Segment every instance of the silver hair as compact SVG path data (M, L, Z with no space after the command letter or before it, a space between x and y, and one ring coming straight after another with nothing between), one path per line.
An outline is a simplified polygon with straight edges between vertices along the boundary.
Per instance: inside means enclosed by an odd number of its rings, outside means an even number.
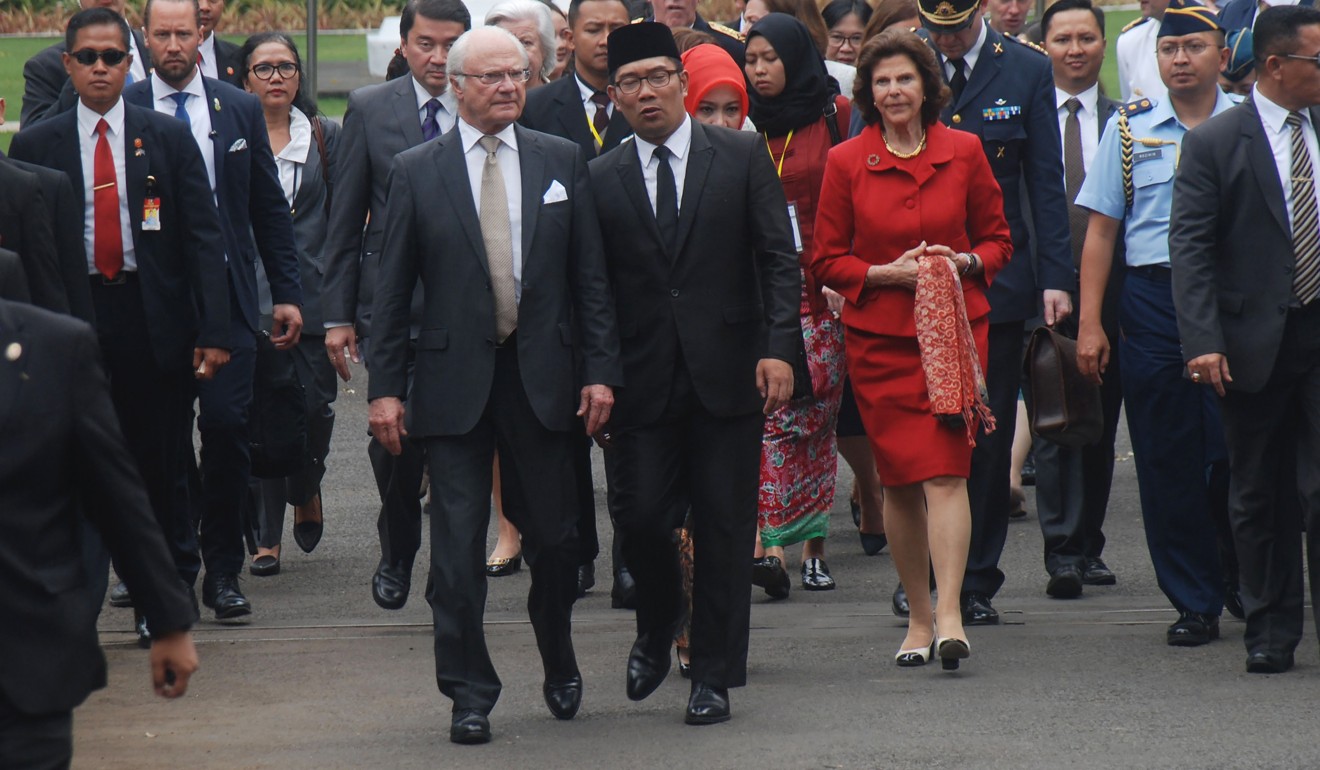
M493 35L497 38L503 38L514 46L521 58L523 68L528 67L530 62L527 52L522 43L511 33L501 27L478 27L470 30L459 37L452 46L447 57L446 69L451 79L461 78L466 71L466 59L469 53L469 49L474 38Z
M556 52L557 44L553 20L550 9L542 3L535 0L504 0L493 6L486 16L485 21L486 26L497 26L502 23L533 22L536 26L543 59L541 72L532 74L539 75L542 81L548 82L556 64Z

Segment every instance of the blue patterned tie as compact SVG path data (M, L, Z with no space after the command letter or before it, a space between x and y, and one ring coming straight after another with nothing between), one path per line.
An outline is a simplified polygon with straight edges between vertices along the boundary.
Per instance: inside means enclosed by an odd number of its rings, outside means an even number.
M190 118L186 109L186 105L189 94L180 92L169 95L176 102L175 117L191 127L191 123Z
M436 116L440 105L438 99L432 98L425 104L426 112L426 116L422 123L422 132L424 141L429 141L437 137L440 132Z

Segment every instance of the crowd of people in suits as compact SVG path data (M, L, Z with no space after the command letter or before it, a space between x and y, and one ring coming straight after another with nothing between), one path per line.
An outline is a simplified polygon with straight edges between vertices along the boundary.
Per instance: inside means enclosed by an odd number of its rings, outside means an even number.
M836 587L824 554L840 454L853 469L852 516L866 554L891 548L900 583L891 604L909 622L895 664L956 669L972 655L966 627L999 624L1000 559L1015 506L1014 445L1033 450L1047 595L1064 600L1118 580L1101 556L1120 409L1133 443L1147 543L1159 585L1177 614L1165 637L1173 647L1214 641L1224 609L1245 619L1248 672L1286 672L1303 633L1302 541L1319 548L1320 233L1313 170L1320 161L1320 11L1285 0L1233 0L1217 12L1193 0L1154 0L1118 40L1122 102L1102 92L1106 21L1092 0L1056 0L1032 26L1024 0L749 0L730 25L707 23L688 0L639 9L627 0L504 0L476 25L461 0L408 0L391 80L352 92L342 126L318 111L294 39L272 30L236 46L216 37L224 0L146 0L140 31L125 22L123 0L84 1L61 41L28 61L21 127L0 170L0 422L41 440L0 449L0 612L24 632L4 637L8 652L41 665L0 671L0 742L28 767L68 766L71 710L105 678L94 629L103 601L131 607L161 695L181 696L198 661L188 632L203 605L224 623L252 615L238 575L278 575L288 505L295 544L311 553L325 529L321 492L338 384L365 363L381 557L369 589L384 610L406 605L427 522L426 598L432 610L437 686L453 702L451 741L484 744L502 687L482 632L487 580L530 566L529 615L545 671L543 699L554 718L573 719L585 692L570 628L574 602L594 588L599 544L590 452L603 449L613 538L612 606L635 611L637 637L625 661L627 697L647 699L677 666L693 684L683 719L697 726L730 719L729 689L746 685L752 586L779 600L791 595L787 547L800 545L799 585L812 592ZM1025 336L1043 324L1077 339L1077 367L1100 388L1101 439L1076 448L1017 433ZM295 448L271 449L269 393L283 380L297 384ZM500 538L486 550L493 495Z

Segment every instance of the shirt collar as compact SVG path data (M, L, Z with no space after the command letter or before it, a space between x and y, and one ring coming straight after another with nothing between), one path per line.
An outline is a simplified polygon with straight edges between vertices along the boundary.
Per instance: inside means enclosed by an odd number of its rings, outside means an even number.
M691 143L692 129L690 116L686 116L684 120L680 125L666 140L664 144L675 156L681 160L687 155ZM634 135L635 144L643 167L648 166L658 145L652 143Z
M122 134L124 125L125 115L124 101L121 97L112 108L102 115L89 108L79 100L77 107L77 118L79 129L82 135L87 136L94 135L99 121L103 119L107 122L110 133L116 136Z
M200 42L199 49L199 53L204 60L212 64L217 65L217 72L219 72L218 67L218 62L215 57L215 33L213 33Z
M439 96L433 97L415 78L411 78L415 94L418 112L424 111L427 103L433 98L438 100L443 110L450 114L456 114L456 99L448 88Z
M1170 121L1175 121L1180 125L1184 125L1177 118L1171 97L1157 102L1151 111L1151 125L1158 125ZM1211 115L1217 115L1235 106L1222 89L1216 89L1217 97L1215 107Z
M581 99L585 106L596 92L594 88L588 84L575 73L573 76L578 87Z
M153 75L151 78L153 97L158 101L170 98L177 93L187 93L198 97L205 101L206 96L203 78L199 70L195 69L193 77L183 89L177 89L166 82L158 76Z
M966 74L969 79L977 63L982 49L986 43L988 36L989 25L987 20L983 16L981 20L981 30L976 41L968 50L963 59L966 64Z
M1081 112L1094 116L1098 115L1098 97L1099 89L1098 83L1080 93L1075 95L1081 105ZM1062 111L1066 102L1074 96L1056 87L1056 107Z
M1286 127L1286 120L1290 111L1277 104L1253 87L1252 97L1263 124L1272 132L1276 134L1282 133ZM1309 123L1309 110L1300 110L1304 124Z
M280 159L300 163L305 163L309 155L312 139L312 128L309 118L296 107L291 107L290 116L290 141L276 157Z
M470 151L484 135L481 131L472 126L460 117L457 121L462 146L465 154ZM510 124L495 135L505 144L510 146L515 152L519 149L514 124Z

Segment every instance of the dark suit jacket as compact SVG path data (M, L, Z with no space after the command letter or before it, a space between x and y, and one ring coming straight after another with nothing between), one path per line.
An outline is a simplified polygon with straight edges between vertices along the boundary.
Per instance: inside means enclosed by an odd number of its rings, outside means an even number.
M223 82L207 78L204 84L212 128L216 190L229 273L244 320L253 333L259 330L260 313L254 264L260 255L269 282L274 303L301 305L302 300L291 216L282 192L259 100L254 96ZM124 101L149 110L155 110L150 77L125 89ZM202 182L208 182L203 168Z
M1035 315L1040 289L1076 290L1077 276L1072 263L1062 162L1062 152L1052 71L1048 56L988 28L986 40L964 90L957 102L947 105L940 118L948 126L978 135L1004 195L1004 212L1013 234L1014 256L986 293L991 305L990 323L1025 320ZM943 72L944 56L936 54ZM993 112L1002 107L1007 113Z
M0 163L8 162L18 168L36 175L42 187L42 192L50 212L60 273L70 313L74 316L90 323L94 322L90 293L87 282L88 266L83 234L84 222L84 206L81 197L77 196L67 175L61 171L12 159L0 159Z
M635 146L629 142L593 160L589 165L619 317L626 388L617 394L610 424L626 429L655 422L667 403L674 372L680 360L684 362L703 406L718 417L745 415L759 410L764 405L754 382L758 359L770 357L792 362L801 348L799 313L801 281L784 194L760 135L710 127L692 121L692 138L679 213L678 253L671 257L662 245Z
M1227 31L1251 27L1254 23L1258 10L1258 0L1231 0L1220 6L1218 18L1220 25ZM1299 0L1299 5L1308 7L1313 6L1315 0Z
M726 51L734 60L741 69L744 65L745 45L739 38L717 30L713 29L709 23L698 14L691 28L709 34L715 39L715 44Z
M1274 367L1293 295L1294 252L1284 196L1290 194L1278 177L1274 157L1253 98L1208 120L1184 136L1174 188L1169 237L1174 299L1185 361L1213 352L1226 355L1234 380L1226 388L1256 393L1265 386ZM1312 127L1320 123L1320 108L1310 109Z
M419 277L424 287L424 314L417 342L411 436L463 436L479 421L490 394L495 365L495 308L477 210L472 193L458 128L431 142L399 154L391 172L384 252L381 263L368 397L407 397L407 333L411 298ZM535 413L547 430L568 431L582 424L575 416L580 384L622 385L617 327L590 183L580 149L564 139L516 127L522 188L522 294L518 310L517 353L525 391ZM556 181L566 195L563 199L542 204ZM581 372L575 371L575 349L580 344Z
M200 152L187 127L175 119L125 103L125 150L127 202L145 309L157 362L164 368L191 365L193 346L229 348L229 301L224 276L223 236ZM12 157L63 171L80 192L91 182L83 178L76 109L52 117L15 135L11 147ZM161 198L161 230L141 230L148 175L155 178L155 196ZM140 155L134 148L136 138L143 142Z
M61 41L37 53L24 64L23 73L25 83L23 105L19 122L23 128L34 124L49 114L57 114L71 108L76 104L77 96L72 87L62 61L62 55L65 51L65 43ZM133 28L132 33L137 50L142 57L143 71L149 73L152 68L152 62L141 32Z
M12 163L0 162L0 247L17 253L22 261L31 299L34 304L61 313L69 313L69 305L60 271L49 207L45 199L40 181L35 174L20 169Z
M589 126L576 77L570 74L528 93L525 108L519 122L525 127L571 140L581 147L586 158L592 158L617 146L634 132L621 111L615 108L603 138L604 142L598 154L595 138Z
M385 230L385 206L389 174L395 155L423 142L412 76L408 76L358 89L350 94L337 152L335 188L326 245L323 311L326 322L353 322L362 337L371 336L375 291ZM413 299L413 318L421 318L421 290Z
M218 37L215 41L215 49L217 61L217 71L218 79L243 90L243 71L241 57L241 46Z
M15 252L0 247L0 299L31 304L30 294L25 273L20 256Z
M137 605L147 614L154 635L189 628L198 617L177 573L120 430L93 331L84 322L28 306L0 300L0 349L17 351L18 355L0 357L0 432L24 440L0 442L0 620L6 631L0 635L0 657L12 664L0 667L0 687L6 699L25 714L46 714L74 709L92 691L106 685L106 672L93 617L87 610L87 581L82 554L82 519L85 514L98 529ZM107 504L83 508L78 501L95 497Z

